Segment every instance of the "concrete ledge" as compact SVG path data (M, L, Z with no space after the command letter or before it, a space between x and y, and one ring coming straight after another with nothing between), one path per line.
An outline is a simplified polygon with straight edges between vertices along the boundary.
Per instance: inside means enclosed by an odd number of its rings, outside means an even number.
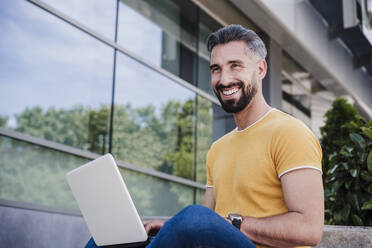
M36 210L17 208L6 206L0 206L0 241L1 247L9 247L26 248L30 247L47 248L51 247L66 248L80 248L84 246L90 237L89 231L82 217L77 215L61 214ZM372 227L357 227L335 226L326 226L324 232L321 244L316 247L320 248L372 248ZM145 219L163 218L166 219L170 217L141 217Z
M361 227L339 226L326 226L324 232L323 237L321 243L316 247L321 248L372 248L372 227Z
M79 248L84 247L90 237L89 231L82 217L55 213L0 206L0 247L8 247L27 248L31 247L46 248L50 247L67 248Z

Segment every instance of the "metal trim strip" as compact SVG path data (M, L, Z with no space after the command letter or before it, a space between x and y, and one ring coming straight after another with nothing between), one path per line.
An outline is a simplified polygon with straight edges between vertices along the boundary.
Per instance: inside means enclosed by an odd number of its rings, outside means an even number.
M21 141L48 148L57 151L62 152L84 158L91 159L96 159L101 155L69 146L50 141L25 134L4 128L0 128L0 135ZM144 174L149 176L153 176L164 180L176 183L190 187L204 190L205 186L199 183L190 180L175 176L162 172L156 170L151 168L145 168L121 161L116 161L118 166L122 168L127 169Z

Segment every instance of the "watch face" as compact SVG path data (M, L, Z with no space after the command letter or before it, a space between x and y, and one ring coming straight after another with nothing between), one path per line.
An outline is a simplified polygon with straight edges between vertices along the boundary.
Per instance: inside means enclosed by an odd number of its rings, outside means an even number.
M229 219L232 220L236 220L234 219L241 220L242 220L242 215L233 213L230 213L228 216Z
M227 218L230 219L233 225L240 230L240 228L242 221L242 215L238 214L230 213L232 214L229 214Z

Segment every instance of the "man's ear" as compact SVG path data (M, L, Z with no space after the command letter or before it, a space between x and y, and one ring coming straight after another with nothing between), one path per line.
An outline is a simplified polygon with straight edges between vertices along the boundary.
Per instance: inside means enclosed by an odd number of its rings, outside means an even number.
M263 79L265 76L267 72L267 64L265 60L264 59L257 61L257 75L258 79L263 80Z

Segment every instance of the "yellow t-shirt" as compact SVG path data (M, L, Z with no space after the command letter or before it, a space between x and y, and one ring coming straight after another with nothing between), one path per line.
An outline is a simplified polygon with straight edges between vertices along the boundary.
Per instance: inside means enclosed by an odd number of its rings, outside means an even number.
M266 217L281 214L288 212L284 201L280 178L284 174L292 170L303 168L313 168L321 171L321 160L322 154L319 142L307 126L295 118L276 109L272 109L268 114L246 129L241 131L234 130L214 142L207 155L207 187L213 187L216 203L215 212L224 217L231 213L238 213L244 216L259 217Z

